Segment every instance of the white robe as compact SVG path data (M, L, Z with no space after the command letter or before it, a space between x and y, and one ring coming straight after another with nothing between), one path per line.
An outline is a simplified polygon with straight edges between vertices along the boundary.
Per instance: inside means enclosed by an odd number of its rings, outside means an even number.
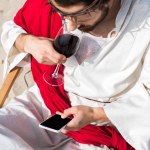
M78 55L69 58L65 64L65 88L68 92L72 105L86 105L96 107L103 107L108 117L125 139L134 147L138 150L150 150L150 121L149 119L150 113L150 58L150 1L149 0L122 0L122 6L116 18L116 28L114 29L118 35L112 38L109 37L105 39L92 36L88 34L83 34L78 31L73 32L81 36L82 40L87 39L89 40L88 46L89 45L93 46L89 39L96 41L97 46L101 46L98 51L96 46L93 56L90 54L86 59ZM7 72L17 65L22 65L21 60L27 58L27 53L21 53L17 54L13 47L13 43L18 35L25 32L23 29L15 25L14 22L10 21L3 26L3 31L1 40L4 48L8 55L6 63L7 68L5 72ZM89 98L97 101L98 102L91 101L85 98ZM7 65L9 61L10 65Z

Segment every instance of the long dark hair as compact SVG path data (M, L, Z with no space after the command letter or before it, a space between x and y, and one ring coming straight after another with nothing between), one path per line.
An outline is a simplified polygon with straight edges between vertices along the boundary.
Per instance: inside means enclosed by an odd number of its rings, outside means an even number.
M55 1L58 5L66 7L69 6L81 4L85 4L87 6L91 4L94 0L55 0Z
M94 0L54 0L59 6L66 7L74 5L83 4L86 6L90 5ZM104 4L110 0L98 0L101 1L101 4ZM52 0L48 0L50 1Z

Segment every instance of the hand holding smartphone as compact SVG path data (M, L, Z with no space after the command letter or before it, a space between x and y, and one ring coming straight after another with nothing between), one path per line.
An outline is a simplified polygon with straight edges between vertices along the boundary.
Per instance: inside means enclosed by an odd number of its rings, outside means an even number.
M39 127L46 129L53 132L58 132L56 133L60 132L61 129L65 127L67 123L71 121L71 118L61 118L61 116L57 114L56 114L52 116L51 117L39 124Z

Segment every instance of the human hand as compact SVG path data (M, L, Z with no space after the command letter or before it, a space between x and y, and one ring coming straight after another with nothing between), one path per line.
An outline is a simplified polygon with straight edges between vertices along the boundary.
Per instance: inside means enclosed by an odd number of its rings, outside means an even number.
M61 115L62 118L65 118L71 116L69 115L73 115L73 119L66 125L67 126L60 131L63 132L65 134L69 131L71 130L76 131L85 126L91 123L96 122L100 123L101 122L109 122L109 121L103 109L104 108L97 107L93 107L85 106L79 105L81 106L74 106L68 109L64 110L64 112L63 113L59 112L55 112L60 115Z
M26 34L22 35L17 39L19 41L15 44L17 45L18 44L19 46L19 43L21 40L25 42L22 42L22 47L23 51L24 51L32 55L39 63L51 65L53 64L57 64L64 63L66 61L66 57L63 55L58 53L53 47L53 40L49 38L42 37L38 37L31 35L27 34L25 35Z

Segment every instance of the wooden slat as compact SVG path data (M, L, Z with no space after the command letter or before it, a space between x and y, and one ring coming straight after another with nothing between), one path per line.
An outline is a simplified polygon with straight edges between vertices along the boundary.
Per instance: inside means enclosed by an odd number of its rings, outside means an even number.
M0 90L0 109L2 107L11 89L11 87L12 87L14 82L18 75L20 71L21 67L16 67L10 72L9 73L6 78Z

